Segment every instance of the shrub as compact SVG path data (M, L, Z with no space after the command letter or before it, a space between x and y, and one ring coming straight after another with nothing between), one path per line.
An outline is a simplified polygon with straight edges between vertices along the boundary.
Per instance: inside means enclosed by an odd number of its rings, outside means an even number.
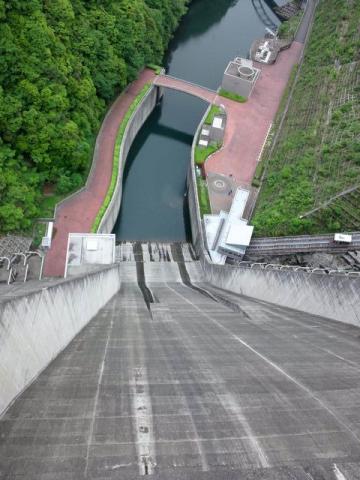
M220 89L219 94L221 96L240 103L243 103L247 101L247 98L237 94L233 92L227 91L223 89Z

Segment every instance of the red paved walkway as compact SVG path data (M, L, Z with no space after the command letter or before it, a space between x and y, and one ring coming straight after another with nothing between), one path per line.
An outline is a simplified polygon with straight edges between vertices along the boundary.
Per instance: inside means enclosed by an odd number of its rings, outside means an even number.
M292 68L299 60L303 44L294 41L291 48L280 53L275 65L261 65L261 74L258 80L250 98L246 103L242 104L218 97L216 103L224 103L228 116L223 149L216 153L207 160L205 166L206 173L213 172L228 175L232 174L234 179L238 185L250 185L253 177L258 159L268 131L278 109L281 98L287 84Z
M89 232L108 189L112 173L113 151L118 127L132 102L147 82L152 82L156 74L151 70L144 70L136 81L132 83L126 91L114 103L104 121L98 136L96 148L94 154L94 168L86 189L63 204L57 211L55 222L56 231L51 248L46 257L44 271L45 276L64 276L68 233L84 233Z

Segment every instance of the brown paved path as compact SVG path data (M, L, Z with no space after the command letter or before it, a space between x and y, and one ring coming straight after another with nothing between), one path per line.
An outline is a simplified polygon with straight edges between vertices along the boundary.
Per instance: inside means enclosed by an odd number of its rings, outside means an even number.
M257 162L269 128L277 112L282 95L287 84L292 67L298 63L303 46L300 42L293 42L291 48L280 53L277 62L273 65L256 64L261 67L261 75L250 98L246 103L242 104L218 97L216 103L224 103L228 116L223 149L216 153L207 160L205 166L206 173L212 172L229 175L231 174L238 185L249 185L254 174Z
M68 234L72 233L89 232L108 189L111 177L113 160L113 152L117 130L131 103L147 82L152 82L155 76L154 71L146 69L142 72L137 80L131 84L127 90L115 101L103 123L97 139L97 143L94 154L94 167L85 190L70 199L58 208L55 223L56 232L52 242L52 246L46 257L44 272L45 276L63 276L65 265Z

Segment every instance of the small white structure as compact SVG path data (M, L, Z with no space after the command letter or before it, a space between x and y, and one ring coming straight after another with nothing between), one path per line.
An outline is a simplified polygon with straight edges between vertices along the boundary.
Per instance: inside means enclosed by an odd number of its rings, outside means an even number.
M220 117L215 116L213 120L212 125L214 128L218 128L219 129L223 128L223 119Z
M88 270L93 268L94 266L112 264L115 262L115 241L116 239L114 234L108 234L70 233L68 239L65 276L87 272Z
M53 232L53 228L54 222L48 222L45 235L42 239L41 246L45 248L50 248L51 246Z
M246 224L240 223L242 224L234 224L230 226L229 232L227 236L226 242L228 245L232 245L236 247L249 246L253 232L254 227Z
M349 244L352 243L352 235L340 233L335 233L334 238L334 242L341 243L345 243Z
M242 218L249 195L249 191L244 189L238 188L234 197L231 208L229 213L221 211L219 215L204 215L204 222L209 253L213 262L219 264L224 264L227 257L241 259L245 255L246 249L249 246L253 232L253 226L249 226L247 220Z
M259 45L257 50L256 51L255 56L255 60L262 63L269 63L270 58L272 53L272 49L269 41L267 39L264 43Z

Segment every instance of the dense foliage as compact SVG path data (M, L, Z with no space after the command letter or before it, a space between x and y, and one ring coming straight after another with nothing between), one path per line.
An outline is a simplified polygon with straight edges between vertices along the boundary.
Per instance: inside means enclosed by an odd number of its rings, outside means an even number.
M316 13L315 21L288 113L278 142L268 163L263 187L259 199L254 219L257 235L276 235L299 234L355 229L360 220L360 205L353 194L344 208L329 208L317 210L315 215L307 214L353 186L360 184L360 55L360 2L343 0L321 0Z
M145 63L161 63L165 47L185 10L189 0L10 0L0 0L0 232L28 230L34 218L41 213L41 201L44 185L60 195L75 189L83 182L90 164L94 139L107 106L117 93L133 80Z

